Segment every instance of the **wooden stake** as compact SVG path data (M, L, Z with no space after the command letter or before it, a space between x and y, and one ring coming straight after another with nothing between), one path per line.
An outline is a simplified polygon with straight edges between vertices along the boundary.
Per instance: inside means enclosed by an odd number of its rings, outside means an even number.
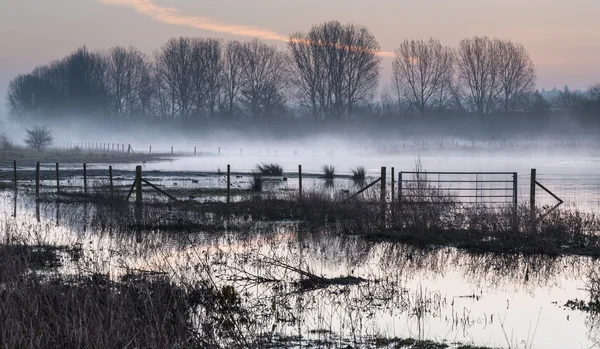
M230 183L231 185L230 176L230 166L228 163L227 168L227 203L230 203Z
M87 167L85 163L83 165L83 170L84 188L84 194L88 195L87 194Z
M109 181L111 196L114 194L113 179L113 175L112 166L109 166Z
M39 196L40 192L40 164L38 161L36 164L36 196Z
M136 177L135 181L136 195L136 205L141 207L142 203L142 167L143 166L140 165L136 166Z
M60 185L59 168L59 164L57 161L56 166L56 178L57 194L60 193Z
M302 165L298 165L299 184L299 197L301 200L303 195L302 190Z

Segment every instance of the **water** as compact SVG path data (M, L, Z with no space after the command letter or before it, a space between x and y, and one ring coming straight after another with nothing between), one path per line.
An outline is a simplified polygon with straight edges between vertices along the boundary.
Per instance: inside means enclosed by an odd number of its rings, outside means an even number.
M16 226L30 243L81 246L83 251L81 259L73 260L66 254L59 272L67 274L89 269L110 274L114 279L132 270L149 270L165 272L180 281L203 277L194 268L203 263L211 264L212 276L217 284L232 285L243 294L244 305L255 312L263 331L268 332L274 323L279 336L301 336L306 340L329 340L335 343L350 343L375 336L428 339L450 343L459 342L507 348L542 348L593 347L599 344L600 323L594 316L562 307L569 299L587 299L586 287L590 268L594 268L595 260L582 257L553 257L464 253L453 248L419 249L400 244L366 242L357 238L301 233L296 223L256 224L242 234L226 231L218 236L200 231L184 234L156 231L140 237L109 232L91 224L93 206L61 204L58 216L55 203L41 203L38 224L30 196L23 194L17 200L17 217L13 217L13 191L0 192L0 225ZM351 275L368 281L355 285L336 285L299 293L293 284L302 278L292 267L323 277L332 278ZM258 282L257 277L278 279L278 282Z

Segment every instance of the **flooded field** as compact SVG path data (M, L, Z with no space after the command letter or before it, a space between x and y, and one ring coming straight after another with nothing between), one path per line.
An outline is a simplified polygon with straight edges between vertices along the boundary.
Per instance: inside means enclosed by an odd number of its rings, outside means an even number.
M55 165L41 164L41 200L34 195L35 167L19 168L18 192L9 187L0 191L0 241L31 247L36 253L51 246L52 257L42 263L44 273L63 277L100 276L116 284L125 280L164 277L191 293L199 284L211 286L229 311L211 314L202 302L192 305L191 327L197 337L211 333L211 343L224 347L400 347L431 348L481 346L492 348L590 348L600 345L600 319L597 306L600 284L600 271L594 258L571 254L480 252L433 243L424 245L364 238L358 234L336 234L330 226L306 228L306 221L294 219L259 219L258 214L225 213L217 221L214 213L206 212L194 219L199 224L186 226L169 206L157 206L155 213L163 212L171 221L144 228L111 217L105 203L82 200L83 178L80 165L61 165L61 195L56 195ZM305 161L304 190L328 193L333 197L350 194L378 177L381 164L410 172L415 167L415 157L359 157L339 158L331 156L326 159L230 156L190 157L143 164L144 178L182 200L199 203L224 202L226 185L224 170L231 163L233 201L258 200L250 190L256 163L280 163L285 173L267 180L261 195L283 195L298 192L297 165ZM449 158L422 156L423 166L431 170L494 171L518 172L519 203L527 202L529 186L528 168L538 168L538 179L565 199L567 210L581 209L595 214L600 185L595 176L598 160L587 157L568 161L521 158L490 159L480 158ZM107 190L107 164L88 164L89 196ZM113 165L114 186L122 193L130 189L136 164ZM334 181L323 180L319 164L333 164L340 170ZM367 178L359 184L352 180L349 169L362 165L367 168ZM10 183L12 169L7 166L0 173L5 183ZM143 190L151 201L162 197L148 188ZM133 204L121 207L128 212ZM540 206L548 198L539 197ZM378 187L370 196L377 197Z
M23 243L40 246L46 245L78 247L77 258L71 253L60 254L59 267L49 272L75 276L88 268L116 280L124 275L137 272L165 273L178 282L211 278L218 286L231 285L238 292L243 307L251 310L255 322L250 330L272 335L283 347L318 343L327 348L347 345L369 346L377 340L383 344L385 339L410 338L447 343L469 343L501 348L545 348L590 347L597 345L600 323L594 314L564 307L569 301L589 299L589 277L598 271L594 260L584 257L553 257L500 254L473 254L450 248L419 249L402 244L367 242L357 238L303 233L294 222L255 223L242 232L226 232L216 235L200 231L181 234L159 231L138 236L103 230L93 222L93 209L63 204L57 217L56 204L43 204L39 224L31 212L32 202L27 198L18 199L18 217L12 217L11 193L4 192L0 225L13 228L4 231L3 240L22 238ZM207 272L198 266L210 266Z

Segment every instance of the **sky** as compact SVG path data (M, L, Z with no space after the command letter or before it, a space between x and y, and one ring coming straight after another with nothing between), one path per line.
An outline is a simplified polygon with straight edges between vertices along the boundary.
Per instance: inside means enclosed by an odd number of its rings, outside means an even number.
M445 45L455 47L461 39L477 35L504 38L523 44L530 54L538 70L538 88L563 87L567 85L572 89L584 89L600 80L600 0L316 0L47 0L1 0L0 5L0 96L4 101L8 84L17 74L29 72L36 66L64 56L83 45L93 50L105 50L115 45L134 46L146 53L151 53L171 37L197 36L247 40L257 36L284 49L286 35L296 31L308 31L312 25L331 20L357 23L368 27L378 40L384 54L382 84L388 84L392 58L387 56L405 39L438 39Z

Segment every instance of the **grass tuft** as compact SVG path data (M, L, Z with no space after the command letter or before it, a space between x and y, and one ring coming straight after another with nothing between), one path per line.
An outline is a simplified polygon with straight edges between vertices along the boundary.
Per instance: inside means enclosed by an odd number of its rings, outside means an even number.
M322 171L325 179L333 179L335 175L335 167L331 165L323 165L322 167Z
M257 171L261 174L265 176L282 176L283 174L283 169L280 165L275 163L265 164L264 163L256 166Z

